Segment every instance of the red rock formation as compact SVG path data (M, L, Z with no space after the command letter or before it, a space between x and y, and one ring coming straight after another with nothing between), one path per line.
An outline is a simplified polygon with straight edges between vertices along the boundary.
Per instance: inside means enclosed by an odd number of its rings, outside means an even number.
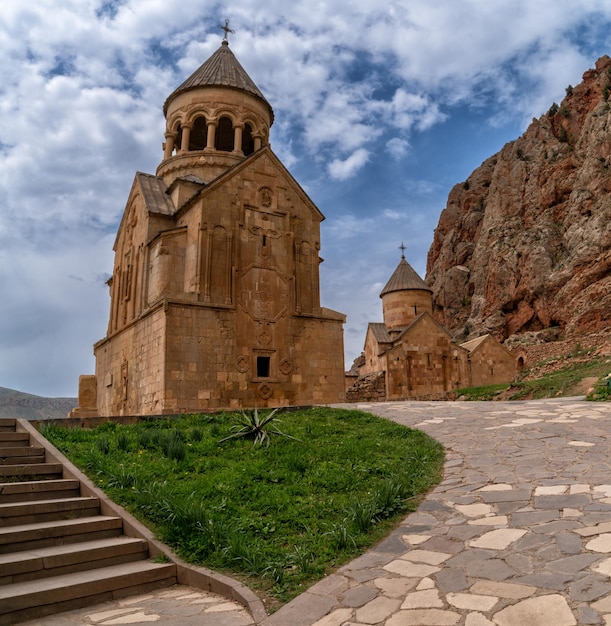
M500 152L488 159L463 182L453 188L440 218L428 256L426 281L434 290L435 314L460 340L490 332L501 341L515 333L559 326L568 332L595 330L609 325L611 316L611 59L606 56L598 60L595 69L585 72L581 85L567 88L567 95L559 106L555 105L539 119L534 119L522 137L505 145Z

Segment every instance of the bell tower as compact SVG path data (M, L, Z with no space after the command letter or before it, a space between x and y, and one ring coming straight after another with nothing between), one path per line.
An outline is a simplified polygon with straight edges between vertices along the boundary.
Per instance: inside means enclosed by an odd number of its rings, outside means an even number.
M269 142L269 129L273 123L274 115L271 106L240 64L230 49L226 38L219 49L188 78L166 99L163 109L166 120L166 125L163 160L158 167L156 173L170 189L175 180L194 176L197 182L209 182Z
M404 248L402 244L402 257L398 266L380 294L382 301L384 323L389 332L403 329L410 325L418 316L426 311L432 315L432 291L405 259L403 252Z

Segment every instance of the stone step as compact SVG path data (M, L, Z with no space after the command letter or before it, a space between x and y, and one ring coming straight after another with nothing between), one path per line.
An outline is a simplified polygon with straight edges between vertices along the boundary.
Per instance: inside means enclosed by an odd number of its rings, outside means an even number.
M9 465L29 463L44 463L45 459L45 449L41 447L27 446L20 446L16 447L0 447L0 465Z
M23 621L92 604L99 603L137 593L143 593L153 589L176 584L176 569L174 564L162 564L149 561L136 561L130 563L10 585L0 586L0 626L10 625Z
M123 533L123 523L121 517L96 515L96 516L59 520L49 522L33 523L7 527L0 527L0 554L40 548L119 536Z
M64 498L26 502L16 502L0 504L0 527L66 519L68 517L75 518L92 516L99 513L99 499L95 497L77 497L75 498Z
M63 467L61 463L20 463L16 462L16 464L8 465L0 464L0 477L6 478L13 477L19 481L31 479L32 480L39 480L49 478L61 478L63 474Z
M0 431L0 447L28 446L30 440L29 433L19 432L10 432Z
M78 497L80 494L80 484L78 480L74 479L54 479L48 480L17 482L0 482L0 503L21 502L39 500L46 500L54 498L61 498Z
M121 536L65 545L48 547L9 553L0 556L0 585L13 584L43 578L116 565L136 560L143 560L148 558L148 543L143 539Z
M0 432L14 432L16 429L16 420L12 418L0 418Z

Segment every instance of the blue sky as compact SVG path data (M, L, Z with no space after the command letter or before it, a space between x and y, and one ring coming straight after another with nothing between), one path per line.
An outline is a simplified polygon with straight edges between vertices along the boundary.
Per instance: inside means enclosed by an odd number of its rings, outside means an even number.
M541 116L604 54L611 53L611 6L607 0L393 0L375 5L369 0L254 1L215 2L206 0L36 0L3 0L0 18L0 386L47 396L76 395L79 374L94 373L93 343L105 335L110 305L105 280L111 271L113 238L136 170L153 173L161 159L164 124L162 106L166 97L220 45L222 32L217 26L230 18L232 50L275 109L271 146L323 212L321 286L323 305L346 313L346 368L362 349L367 321L381 321L380 291L400 259L399 244L405 242L407 259L424 277L427 251L451 186L464 181L475 167L523 132L532 118Z

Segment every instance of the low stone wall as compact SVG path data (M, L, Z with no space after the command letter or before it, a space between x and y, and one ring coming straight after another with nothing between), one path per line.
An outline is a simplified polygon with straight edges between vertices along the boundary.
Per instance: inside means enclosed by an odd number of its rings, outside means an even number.
M457 399L457 394L453 391L414 395L402 398L387 398L386 393L386 378L384 370L360 377L346 392L346 401L351 403L364 402L383 402L389 400L403 401L401 400L424 401L453 401Z
M358 379L346 393L346 402L380 402L386 400L386 380L384 371L379 371L364 376Z

